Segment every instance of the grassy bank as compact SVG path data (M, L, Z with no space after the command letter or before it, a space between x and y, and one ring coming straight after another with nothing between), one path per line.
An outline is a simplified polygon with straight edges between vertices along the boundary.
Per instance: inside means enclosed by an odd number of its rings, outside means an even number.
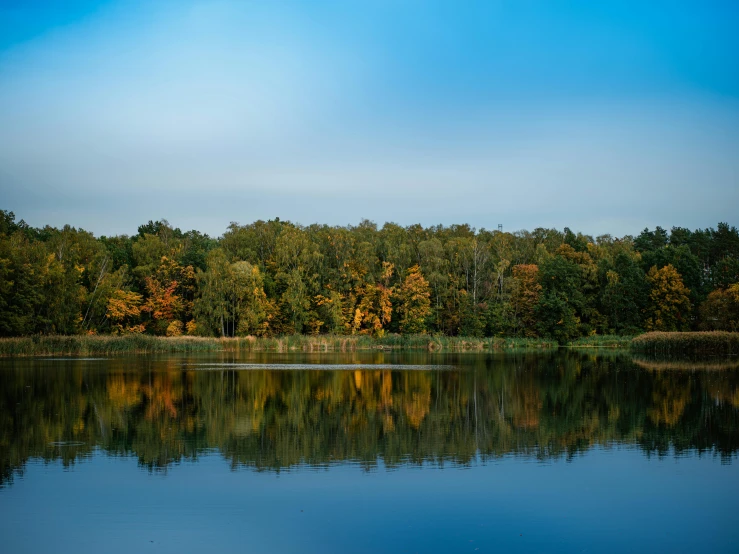
M718 355L739 355L739 333L716 331L709 332L652 332L641 335L632 340L630 347L635 352L663 357Z
M499 351L517 349L557 348L556 342L540 339L469 338L422 335L390 335L380 338L365 336L311 336L299 335L270 338L242 337L232 338L172 337L159 337L144 335L110 336L95 335L91 336L37 336L0 339L0 357L70 355L75 356L112 355L128 353L173 353L238 351L251 352L346 352L377 349L400 350L461 351Z

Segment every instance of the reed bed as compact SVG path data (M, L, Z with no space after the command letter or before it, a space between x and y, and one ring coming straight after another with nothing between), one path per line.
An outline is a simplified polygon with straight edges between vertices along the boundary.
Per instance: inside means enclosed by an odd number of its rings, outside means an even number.
M367 335L349 336L334 335L318 336L295 335L271 338L253 338L246 342L240 338L239 348L248 351L269 351L284 352L293 351L314 352L370 350L374 349L383 350L473 351L490 351L528 348L557 348L557 342L541 339L530 339L514 338L510 339L498 338L451 337L434 335L408 335L390 334L376 339Z
M557 342L543 339L450 337L426 335L402 335L393 334L378 338L362 335L349 336L333 335L308 336L302 335L262 338L252 336L228 338L184 337L162 337L146 335L84 335L66 336L44 335L0 339L0 357L43 356L67 355L74 356L163 353L215 352L351 352L361 350L417 350L440 351L495 351L529 349L556 348Z
M0 356L38 356L61 355L86 356L93 355L111 355L127 353L164 353L221 351L223 347L220 340L196 337L158 337L146 335L107 336L99 335L74 335L70 336L48 335L26 337L4 338L0 339Z
M729 356L739 354L739 333L735 332L711 331L709 332L652 332L641 335L633 339L630 346L633 351L656 356L665 357L719 355Z

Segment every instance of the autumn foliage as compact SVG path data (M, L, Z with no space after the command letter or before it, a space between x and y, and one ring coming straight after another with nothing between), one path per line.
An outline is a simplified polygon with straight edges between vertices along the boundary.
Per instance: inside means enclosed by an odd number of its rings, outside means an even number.
M526 337L565 342L595 335L634 335L647 330L735 330L739 325L739 230L721 222L716 229L646 229L636 237L588 236L566 228L511 232L477 230L467 225L432 226L386 224L380 227L366 219L355 226L299 225L277 219L241 225L233 223L220 238L174 228L165 221L147 222L132 236L98 237L74 227L34 229L8 212L0 211L0 335L142 333L164 336L192 335L209 336L353 335L422 334L474 337Z
M535 310L540 298L542 287L538 279L539 267L531 263L527 265L521 264L513 267L513 280L511 290L511 303L516 329L521 331L524 336L529 337L536 336L535 326L536 322Z
M415 265L408 269L408 273L398 292L399 305L398 309L401 318L400 323L400 330L404 333L424 333L426 330L426 319L431 313L430 304L430 289L429 284L422 274L418 265Z
M114 333L120 334L131 333L139 333L144 331L144 326L137 323L141 314L142 295L134 292L117 289L113 293L108 301L106 316L110 322Z
M689 291L685 286L680 275L672 265L668 265L660 269L653 266L647 275L647 280L651 287L649 298L650 302L648 309L649 315L646 322L646 329L658 331L682 331L688 327L688 318L690 311Z

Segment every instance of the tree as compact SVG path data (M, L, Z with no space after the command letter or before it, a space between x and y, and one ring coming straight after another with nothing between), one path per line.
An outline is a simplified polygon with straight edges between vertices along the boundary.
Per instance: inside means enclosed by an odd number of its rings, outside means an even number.
M302 332L304 324L308 321L311 302L310 292L302 277L299 269L294 269L282 277L285 288L282 294L280 306L286 321L286 325L285 330L296 333Z
M142 295L135 292L118 289L116 289L108 300L107 305L106 317L110 322L112 331L116 334L139 333L143 332L146 327L138 321L141 315L143 298Z
M526 337L536 337L536 308L542 291L542 287L538 280L539 274L539 266L532 264L520 264L513 267L513 280L511 286L510 301L512 314L514 335L521 333Z
M417 264L408 269L408 273L397 294L398 302L398 311L400 315L400 332L405 333L426 333L426 320L431 313L430 304L430 285L423 276Z
M241 335L251 335L264 336L270 333L269 320L270 305L264 291L263 279L258 267L241 260L231 265L231 273L233 280L233 293L235 305L235 314L237 319L236 334Z
M711 267L711 274L710 278L712 287L718 289L724 289L739 281L739 257L726 256L722 258Z
M176 319L184 324L192 318L193 303L196 287L195 272L191 266L182 266L173 259L163 255L153 275L144 276L146 297L142 311L150 314L152 321L150 329L154 334L165 335L171 323Z
M647 272L653 265L659 269L671 264L680 276L684 284L691 292L690 294L691 302L697 303L706 297L703 290L704 281L707 286L705 277L707 276L701 267L700 261L690 250L687 246L683 245L677 247L669 246L650 252L645 252L642 256L642 268Z
M172 322L179 319L181 316L183 305L182 298L176 293L178 283L174 281L167 283L163 283L152 277L145 277L147 297L146 301L141 310L150 314L152 319L152 324L151 328L154 333L158 335L164 335Z
M383 262L382 282L375 284L368 284L359 291L360 300L355 310L351 326L352 334L356 332L378 336L384 335L386 327L392 319L392 309L391 298L393 291L389 284L393 274L393 265L388 262Z
M582 290L582 278L579 265L558 254L540 265L539 280L542 286L542 291L535 309L538 333L542 336L554 338L561 343L574 339L580 334L579 330L580 320L579 313L583 309L584 301Z
M432 306L432 316L431 314L432 328L436 331L441 331L444 327L444 323L443 319L444 313L443 307L447 299L449 284L448 261L445 257L443 244L439 238L434 238L419 243L419 250L422 261L422 267L430 287Z
M636 258L624 252L619 252L612 263L607 260L603 260L599 267L600 279L602 284L601 305L603 312L608 318L609 326L615 333L635 334L642 329L643 321L649 293L649 287L644 274Z
M42 243L29 240L22 232L16 232L9 236L0 236L0 335L15 336L37 333L47 329L50 322L48 318L44 315L48 289L46 285L50 265L53 261L53 256L48 255Z
M657 226L654 232L650 232L648 228L645 228L639 236L634 241L635 249L640 252L644 252L656 250L665 247L668 243L668 236L667 231L659 226Z
M145 278L155 273L163 257L169 256L171 252L158 236L151 234L146 234L136 240L132 245L133 274L136 279L139 290L143 291L145 287Z
M724 289L719 289L712 291L701 305L699 309L700 317L700 327L704 330L710 330L739 331L739 283L735 283Z
M568 294L568 298L578 304L574 305L579 320L578 331L580 335L590 335L603 330L606 326L606 318L598 311L598 295L600 291L598 276L598 268L594 261L593 256L603 256L602 249L593 244L592 238L579 235L571 240L583 250L579 251L567 243L559 246L556 254L577 265L580 274L574 278L578 281L576 288L576 294Z
M317 295L314 298L314 303L316 307L317 317L321 323L321 328L330 333L341 334L345 329L345 324L342 295L335 291L329 290L326 295Z
M222 336L226 336L226 323L229 319L229 301L228 294L230 275L230 265L223 249L216 249L209 252L206 258L206 270L197 272L198 291L199 293L194 303L194 310L196 322L210 333Z
M280 294L279 305L282 316L282 331L298 333L302 332L304 326L309 319L310 303L311 299L318 290L318 275L314 272L321 260L322 256L316 244L311 241L303 229L295 226L286 226L276 241L274 258L276 270L275 276Z
M684 285L680 275L674 267L669 264L659 270L654 265L650 270L646 278L651 288L649 298L648 317L646 321L646 330L667 331L681 331L687 329L689 322L688 316L691 309L691 304L689 298L690 291Z
M270 333L270 319L271 305L265 295L262 276L258 268L245 261L229 263L224 250L215 248L206 256L206 271L198 271L199 294L195 301L194 310L197 321L203 332L223 336L246 335L254 334L262 336Z

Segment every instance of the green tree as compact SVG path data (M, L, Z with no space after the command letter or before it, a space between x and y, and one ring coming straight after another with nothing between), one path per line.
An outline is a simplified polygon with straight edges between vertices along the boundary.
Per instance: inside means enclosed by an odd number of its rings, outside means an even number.
M581 286L582 277L580 269L577 264L561 256L557 255L546 261L540 266L539 279L542 286L542 291L535 309L538 333L542 336L549 337L563 343L573 339L579 336L580 318L578 314L583 308L584 302Z
M233 292L235 305L235 311L237 319L236 331L237 335L253 335L264 336L270 334L269 319L270 306L265 294L262 275L258 267L243 261L232 264L231 273L233 280Z
M608 319L609 325L613 332L620 334L635 334L642 329L649 291L649 287L645 275L636 259L632 256L624 252L619 252L612 263L605 259L601 264L599 269L602 286L601 308Z
M222 336L226 336L227 323L231 318L229 291L231 287L231 267L225 253L222 249L213 249L206 257L206 270L197 272L198 294L194 303L195 320L198 326L203 328L207 333Z

